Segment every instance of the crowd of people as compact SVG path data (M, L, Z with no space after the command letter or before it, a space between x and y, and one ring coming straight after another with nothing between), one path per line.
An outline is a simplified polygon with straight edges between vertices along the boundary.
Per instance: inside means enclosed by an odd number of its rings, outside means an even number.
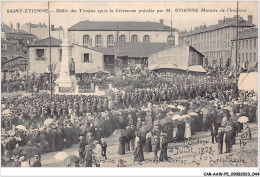
M5 166L21 166L21 162L34 157L37 165L42 153L61 151L66 148L71 148L73 144L79 144L79 166L88 167L93 165L100 166L100 159L107 159L106 152L107 145L105 138L115 134L119 139L118 155L124 155L126 151L133 151L134 160L140 164L145 160L144 152L154 152L154 161L164 161L168 159L167 150L168 143L173 143L189 139L197 132L211 130L212 142L219 142L219 153L222 153L223 141L226 145L226 151L230 153L235 136L242 132L250 132L248 124L238 122L239 117L244 116L248 117L248 122L256 121L257 104L255 92L238 91L237 87L226 77L215 76L189 75L179 73L161 74L150 72L143 73L137 70L126 69L120 76L111 79L114 87L118 88L118 92L109 91L109 95L101 96L93 95L89 96L81 95L53 95L51 99L49 94L38 94L28 97L14 97L2 98L2 117L1 121L2 137L1 148L5 158L1 163ZM34 77L30 79L36 81ZM157 155L160 150L160 156ZM28 151L31 147L32 151Z
M25 75L23 78L17 77L12 77L12 78L5 81L2 81L1 86L1 92L4 93L9 93L21 91L24 92L38 92L41 90L49 90L50 84L49 80L50 82L49 76L48 74L44 74L39 76L32 74L33 75L26 77Z

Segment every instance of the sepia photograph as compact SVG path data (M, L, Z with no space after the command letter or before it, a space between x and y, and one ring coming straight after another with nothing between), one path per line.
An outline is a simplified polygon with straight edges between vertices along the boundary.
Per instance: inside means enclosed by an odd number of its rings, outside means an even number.
M104 2L64 1L1 1L1 8L1 168L18 167L80 167L85 168L126 167L218 167L217 169L233 167L258 167L258 49L258 1L241 1L159 2L118 2L108 1ZM248 172L239 176L260 176L256 173Z

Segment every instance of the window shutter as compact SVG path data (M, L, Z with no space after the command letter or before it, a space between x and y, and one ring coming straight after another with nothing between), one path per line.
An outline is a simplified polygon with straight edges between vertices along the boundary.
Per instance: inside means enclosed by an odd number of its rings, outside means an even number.
M81 54L81 62L84 63L84 54L85 53Z
M93 63L93 56L90 52L89 57L89 63Z

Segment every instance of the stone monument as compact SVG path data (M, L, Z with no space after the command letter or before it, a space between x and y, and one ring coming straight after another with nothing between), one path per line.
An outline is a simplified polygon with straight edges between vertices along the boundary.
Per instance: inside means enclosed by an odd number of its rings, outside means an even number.
M55 94L59 94L61 91L62 90L66 90L69 92L77 93L78 91L77 80L75 74L71 75L70 70L71 51L71 45L68 38L68 33L66 29L62 43L61 45L62 49L62 59L60 67L60 71L59 78L54 82L58 85L55 88Z

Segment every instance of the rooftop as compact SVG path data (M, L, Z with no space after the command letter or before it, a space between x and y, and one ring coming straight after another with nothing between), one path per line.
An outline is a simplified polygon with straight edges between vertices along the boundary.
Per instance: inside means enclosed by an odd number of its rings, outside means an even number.
M243 30L243 32L239 33L238 38L239 40L244 39L254 38L258 38L258 29L245 29L247 30ZM235 38L231 40L236 40L236 38Z
M27 55L22 52L14 50L1 50L1 57L3 57L7 58L7 62L8 61L12 59L20 57L27 58Z
M152 43L134 42L127 42L125 43L115 43L114 46L116 53L117 56L122 57L124 56L136 58L149 57L147 56L157 51L160 51L165 49L168 48L168 44L166 43Z
M207 26L205 25L201 25L200 27L196 27L192 30L192 34L198 34L203 32L212 31L214 30L223 28L228 27L235 27L237 22L236 20L236 16L232 18L228 18L223 20L219 20L218 24L214 25ZM249 27L254 27L255 25L247 21L243 20L242 16L241 18L240 16L238 26L242 27L246 27L251 28ZM191 31L183 31L185 32L180 32L179 35L181 37L189 36L191 35Z
M114 48L112 47L93 47L95 48L91 48L91 49L102 52L104 55L114 55Z
M86 20L88 21L81 21L78 23L72 26L67 30L72 31L118 31L116 30L123 31L170 31L171 29L171 27L167 26L162 23L154 22L144 22L124 21L90 21ZM177 30L173 28L172 28L172 30Z
M48 38L37 41L33 44L30 44L26 46L29 47L48 47L50 46L50 42L51 42L51 46L54 47L61 47L62 40L51 37L52 38Z

